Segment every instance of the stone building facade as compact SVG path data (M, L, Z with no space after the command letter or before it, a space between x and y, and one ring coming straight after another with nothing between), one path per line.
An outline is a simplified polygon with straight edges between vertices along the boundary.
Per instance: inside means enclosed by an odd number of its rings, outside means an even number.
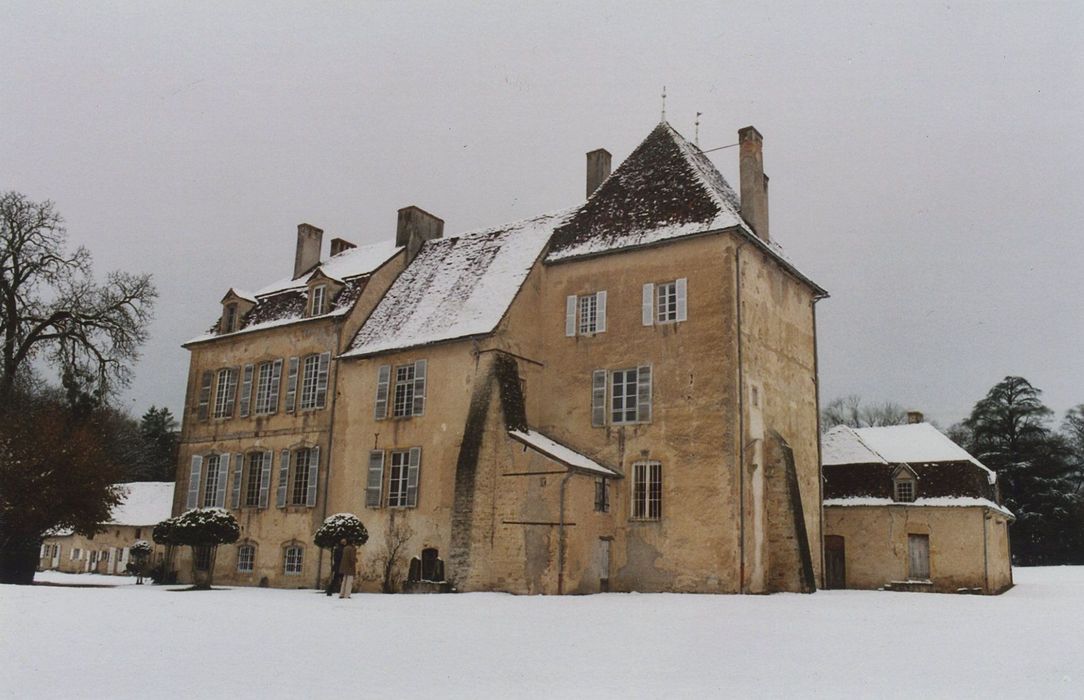
M380 589L393 552L393 578L408 577L411 559L435 561L455 589L543 593L618 591L758 592L815 590L822 573L815 304L826 293L788 263L769 236L761 135L750 126L740 132L741 200L702 152L662 122L612 174L606 150L588 153L588 200L572 209L445 239L441 220L413 206L400 211L395 242L357 248L336 238L330 259L319 262L318 228L300 226L294 276L253 294L232 289L223 300L223 315L212 331L186 344L192 352L175 511L212 505L233 509L242 525L242 541L217 559L216 582L313 586L329 573L326 558L312 544L312 534L327 514L357 513L372 536L362 551L361 589Z
M826 433L824 444L826 585L831 588L889 589L917 591L1000 593L1012 586L1011 556L1008 529L1015 516L998 502L996 474L914 413L916 422L907 425L858 429L840 426Z

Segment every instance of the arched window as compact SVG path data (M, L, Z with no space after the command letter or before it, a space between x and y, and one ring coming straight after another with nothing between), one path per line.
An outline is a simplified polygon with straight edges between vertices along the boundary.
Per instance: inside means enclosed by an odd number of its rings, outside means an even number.
M237 571L240 573L252 573L254 569L254 563L256 547L252 544L246 543L238 546L237 553Z
M296 545L290 545L284 549L284 575L301 575L303 568L303 560L304 550L302 546Z

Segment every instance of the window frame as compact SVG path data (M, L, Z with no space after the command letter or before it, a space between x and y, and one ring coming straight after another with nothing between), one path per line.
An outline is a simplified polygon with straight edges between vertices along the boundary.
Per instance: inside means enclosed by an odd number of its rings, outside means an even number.
M224 419L231 418L233 414L233 406L236 401L236 374L237 368L229 367L217 370L214 383L214 397L211 415L214 419Z
M391 418L404 418L413 417L414 395L415 389L416 367L414 362L401 365L396 365L393 369L394 375L392 385ZM401 378L401 372L410 374ZM402 412L400 412L400 404L402 404ZM400 392L402 388L402 401Z
M200 477L202 481L201 492L197 507L202 508L215 508L219 477L219 473L222 467L222 454L212 453L205 456L202 473ZM228 458L226 461L228 466Z
M254 572L256 545L249 542L238 544L237 553L237 565L236 569L237 573L250 574ZM248 568L242 568L247 559Z
M611 509L610 496L610 480L606 477L596 477L595 483L594 511L600 513L609 513Z
M313 467L312 460L312 448L302 447L291 450L291 460L289 489L286 507L307 507L308 491L308 486L310 478L310 472ZM302 455L304 455L304 464L302 464Z
M662 520L662 503L663 497L662 478L662 463L656 460L641 460L633 463L630 493L631 498L630 509L630 521L655 522Z
M639 373L639 367L617 369L609 372L609 388L610 392L608 406L609 422L613 425L627 425L642 422L639 418L638 395ZM620 398L622 405L620 410L615 407L619 397L617 391L617 378L619 374L624 378L621 383L622 391ZM633 419L626 418L630 410L628 403L631 399ZM619 411L623 416L619 419L615 418L615 414ZM632 378L631 385L629 379L630 372ZM627 392L631 386L631 395Z
M298 400L298 410L303 411L319 409L317 398L319 391L320 353L315 353L302 357L300 369L300 388Z
M263 451L250 451L245 456L243 487L241 502L241 508L259 508L262 474L267 453Z
M223 333L231 333L237 330L238 320L238 305L235 301L225 305L223 316Z
M677 283L675 279L674 281L659 283L655 284L655 311L654 320L655 324L666 324L678 322L678 300Z
M394 508L398 509L410 507L408 503L409 450L391 450L388 468L388 481L386 505L389 509ZM396 474L398 469L398 477Z
M593 294L577 295L577 321L576 323L577 335L583 336L588 335L595 335L598 331L598 300L597 293Z
M255 374L255 398L252 411L252 415L269 415L275 412L275 407L272 402L272 392L274 368L274 361L270 360L257 363Z
M304 547L299 544L290 544L283 548L283 575L288 576L302 576L304 568Z
M312 317L323 315L327 312L327 284L319 284L311 287L310 292L309 315Z
M902 476L894 479L893 486L893 501L900 503L913 503L917 498L917 482L913 477L907 476ZM910 492L906 494L900 493L905 489Z

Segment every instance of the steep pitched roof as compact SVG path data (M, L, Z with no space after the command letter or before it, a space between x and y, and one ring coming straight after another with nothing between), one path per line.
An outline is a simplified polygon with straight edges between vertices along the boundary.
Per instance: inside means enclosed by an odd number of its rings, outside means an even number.
M490 333L496 328L546 244L555 227L564 221L568 212L557 212L494 228L468 233L457 237L427 241L417 256L394 282L355 337L343 357L360 356Z
M846 426L838 426L827 432L822 441L822 462L825 466L853 464L922 464L968 462L985 471L991 484L995 482L997 476L978 460L928 422L904 425L853 429Z

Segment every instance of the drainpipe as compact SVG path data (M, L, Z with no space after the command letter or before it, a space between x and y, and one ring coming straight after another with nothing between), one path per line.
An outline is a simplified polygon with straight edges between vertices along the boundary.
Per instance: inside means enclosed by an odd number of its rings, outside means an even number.
M337 388L338 370L342 361L335 358L334 382L329 381L329 385L332 389L329 422L327 455L327 468L323 485L323 499L321 525L328 515L328 496L332 470L333 438L337 397ZM322 564L324 552L322 548L318 548L318 564L316 574L315 590L320 590ZM335 347L336 353L340 352L342 336L343 324L340 323L336 333L336 342ZM333 577L334 572L330 572Z
M981 508L980 512L983 519L983 534L984 570L984 593L990 593L989 583L988 556L988 534L987 530L988 526L989 515L986 508Z
M742 342L742 325L740 269L740 252L748 241L742 241L735 250L735 278L737 361L738 378L737 405L738 410L739 484L739 593L745 594L745 527L744 478L745 456L744 409L744 384Z
M563 594L564 582L565 546L566 546L565 527L565 500L567 484L573 473L570 469L563 478L560 485L559 504L558 543L558 595Z

